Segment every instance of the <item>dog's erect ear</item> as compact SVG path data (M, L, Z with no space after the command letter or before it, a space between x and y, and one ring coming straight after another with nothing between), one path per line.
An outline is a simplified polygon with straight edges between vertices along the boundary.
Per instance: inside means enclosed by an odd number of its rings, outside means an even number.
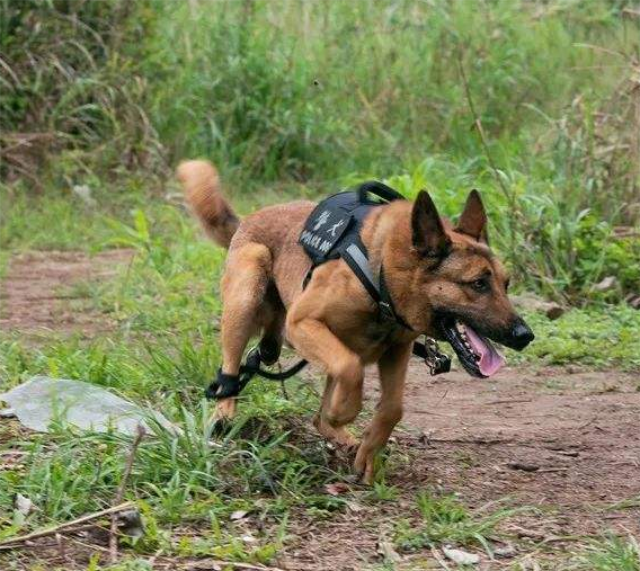
M487 216L479 192L473 188L469 195L455 231L461 233L468 235L478 241L488 243L486 230L487 224Z
M418 195L413 206L411 219L412 229L412 239L413 245L420 255L432 257L444 257L450 252L451 242L445 231L441 220L435 205L427 191L421 190Z

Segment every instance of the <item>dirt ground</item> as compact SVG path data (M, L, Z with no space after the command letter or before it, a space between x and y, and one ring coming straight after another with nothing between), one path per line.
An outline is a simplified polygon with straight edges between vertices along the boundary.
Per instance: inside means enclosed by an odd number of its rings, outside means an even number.
M505 529L518 539L514 557L529 547L543 558L570 548L572 538L598 534L607 528L638 533L640 518L640 435L637 427L640 416L640 377L616 372L597 372L575 369L506 369L491 380L474 380L459 371L437 378L430 377L424 365L415 359L410 368L403 425L395 432L387 464L387 483L399 489L399 501L379 504L375 508L358 504L358 497L368 492L353 486L353 508L329 522L300 518L293 543L279 561L281 568L294 570L331 569L343 571L369 569L380 563L380 540L391 533L390 519L415 514L415 491L429 487L457 493L474 509L507 497L511 506L529 506L537 509L520 514ZM117 264L126 264L132 253L113 251L92 258L76 253L51 252L30 254L14 259L2 287L3 308L0 323L3 329L27 333L50 331L91 335L109 328L109 323L70 304L69 284L91 278L108 278ZM367 402L370 409L376 403L377 383L374 369L367 376ZM407 556L407 568L441 568L433 561L415 566L414 556ZM508 557L502 562L481 565L481 569L506 569L511 561Z
M51 332L67 334L75 333L90 336L110 328L109 320L102 314L98 315L88 309L86 301L88 293L78 288L86 280L103 280L113 276L117 269L131 260L133 251L120 249L106 251L92 257L80 252L61 252L57 251L31 252L16 256L11 260L6 278L0 283L0 329L33 336L44 335Z
M429 377L423 363L415 360L410 366L403 424L396 432L388 460L387 482L401 489L400 505L405 505L407 517L416 510L412 499L416 490L437 488L459 495L472 509L507 498L508 505L536 508L514 518L504 530L525 543L515 550L546 546L540 560L554 557L571 548L571 540L598 534L610 529L623 533L639 532L640 512L637 499L640 495L640 436L638 430L640 399L637 376L608 372L571 371L559 369L526 370L506 369L491 380L473 380L459 371L440 378ZM334 522L330 529L314 528L300 539L301 550L291 552L294 569L317 569L317 561L323 561L327 568L350 570L367 569L375 560L381 536L385 533L385 516L372 520L368 511L345 514L341 529ZM370 405L374 404L377 391L375 371L370 372L367 384ZM491 563L486 569L508 568L509 561ZM340 542L340 548L326 539L327 533ZM635 498L637 502L631 507L622 502ZM338 540L347 534L349 541Z

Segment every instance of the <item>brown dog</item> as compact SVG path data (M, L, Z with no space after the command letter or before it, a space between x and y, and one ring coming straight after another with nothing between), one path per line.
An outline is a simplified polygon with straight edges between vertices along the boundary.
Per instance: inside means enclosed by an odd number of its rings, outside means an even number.
M320 410L314 423L321 434L342 446L357 446L357 441L345 426L354 420L362 408L364 365L378 363L382 398L358 448L354 466L365 482L373 481L375 453L380 450L401 418L405 377L413 342L420 334L449 341L466 370L475 376L490 376L504 362L487 338L519 350L533 340L533 333L515 312L507 296L508 278L502 265L489 248L486 236L486 215L478 192L472 191L456 227L441 219L429 195L422 190L414 203L404 200L377 207L367 216L361 234L374 274L383 266L387 286L396 310L411 329L379 321L377 306L343 259L328 261L317 268L305 289L302 284L311 262L297 241L305 221L316 205L312 202L300 201L265 208L240 221L220 193L218 174L212 165L202 160L181 163L177 174L184 187L186 199L208 233L220 245L230 249L222 283L222 373L237 376L250 337L261 335L260 351L266 363L276 362L285 337L302 357L326 370L327 379ZM235 414L236 398L228 398L218 402L217 417L230 418Z

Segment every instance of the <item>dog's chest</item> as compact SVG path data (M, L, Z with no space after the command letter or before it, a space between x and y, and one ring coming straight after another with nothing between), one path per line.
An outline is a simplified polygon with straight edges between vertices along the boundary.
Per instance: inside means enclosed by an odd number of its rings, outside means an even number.
M360 331L360 334L351 338L355 342L351 348L360 355L364 362L371 362L375 361L391 346L396 344L410 341L407 337L406 331L392 323L380 322L376 320L366 324Z

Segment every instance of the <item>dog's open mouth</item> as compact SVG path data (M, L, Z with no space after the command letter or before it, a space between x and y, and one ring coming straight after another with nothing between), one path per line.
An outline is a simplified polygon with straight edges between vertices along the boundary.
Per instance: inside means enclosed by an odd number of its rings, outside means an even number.
M468 325L452 317L448 317L440 321L440 327L445 338L452 346L465 370L471 375L477 377L484 378L494 375L505 363L505 359L494 347L490 341L476 332Z

